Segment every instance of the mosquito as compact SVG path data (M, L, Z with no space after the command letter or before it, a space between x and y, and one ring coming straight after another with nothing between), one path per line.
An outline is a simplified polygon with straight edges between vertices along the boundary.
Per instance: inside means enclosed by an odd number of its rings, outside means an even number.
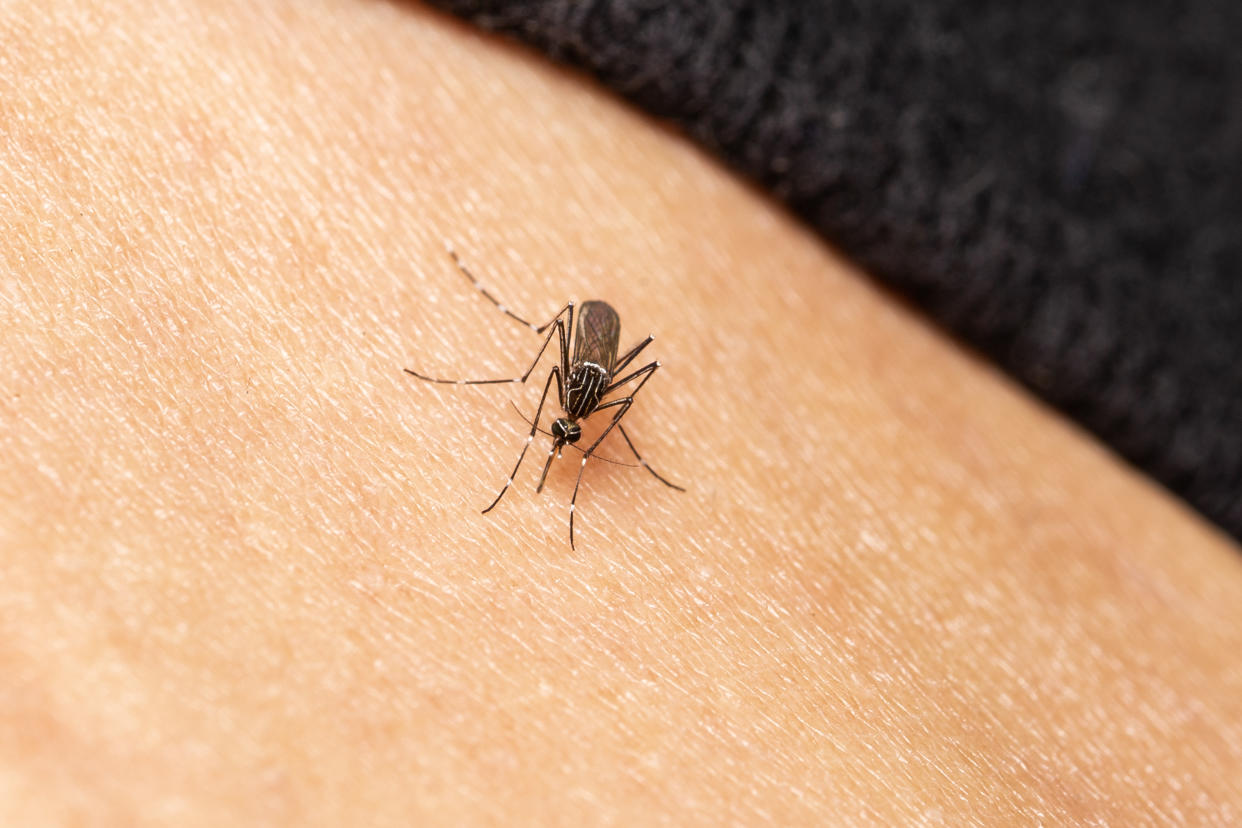
M563 415L552 422L549 432L553 439L535 492L542 492L551 465L566 445L576 444L583 434L579 422L606 408L614 410L606 429L583 451L582 456L569 508L569 529L571 549L575 548L574 519L577 498L587 462L614 428L618 430L639 464L664 485L684 493L685 488L669 481L653 469L638 451L620 421L632 406L636 395L661 365L655 360L625 375L625 371L654 338L651 334L624 353L618 354L621 322L616 311L605 301L567 302L548 323L537 327L512 311L490 294L450 247L449 253L458 269L485 298L507 316L545 337L532 363L521 376L501 379L454 380L431 377L405 367L404 372L424 381L443 384L470 385L526 383L555 336L559 347L559 359L550 371L518 460L499 494L481 513L486 514L496 507L510 487L539 428L538 423L553 383ZM625 395L604 400L615 392Z

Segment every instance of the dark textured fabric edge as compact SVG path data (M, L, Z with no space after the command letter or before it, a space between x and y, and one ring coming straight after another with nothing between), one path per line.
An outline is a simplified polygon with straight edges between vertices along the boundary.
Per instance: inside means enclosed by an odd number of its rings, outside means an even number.
M936 0L920 3L770 0L433 0L433 4L534 46L559 61L584 70L644 110L669 121L777 197L870 272L1242 540L1242 289L1236 277L1242 261L1242 56L1242 5L1212 0L1099 7L1056 0L1035 5Z

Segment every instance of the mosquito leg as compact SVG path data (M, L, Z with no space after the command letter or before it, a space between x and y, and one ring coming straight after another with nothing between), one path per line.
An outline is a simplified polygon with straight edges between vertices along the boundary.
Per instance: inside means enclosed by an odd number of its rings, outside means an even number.
M491 302L496 308L509 317L533 330L541 332L543 330L537 328L531 323L513 312L486 289L483 285L466 266L451 245L447 247L447 251L452 258L458 269L471 283L475 289Z
M631 363L645 347L654 340L654 336L648 335L645 339L640 342L634 347L619 357L613 367L611 373L615 375L621 371Z
M641 465L649 471L655 478L669 487L682 492L686 492L685 488L669 481L657 472L642 458L622 425L618 422L617 427L630 449Z
M475 289L491 302L496 308L509 317L538 333L543 333L552 323L550 322L538 328L528 321L512 312L507 306L502 303L489 291L483 285L466 266L453 248L449 246L448 251L460 272L467 277Z
M541 332L548 330L547 335L535 358L524 374L519 377L513 378L475 380L459 380L435 378L419 373L407 368L402 369L407 373L425 381L441 384L470 385L491 384L524 383L533 371L552 339L552 335L559 333L558 343L563 352L566 347L567 337L565 329L566 322L562 317L567 315L571 326L572 322L574 303L569 301L548 324L537 330ZM561 363L565 359L562 354Z
M591 457L599 443L626 412L632 403L632 397L628 397L614 402L619 405L619 410L601 436L584 452L575 484L569 509L570 516L569 527L571 550L575 549L574 532L576 501L581 481L587 462Z
M523 446L517 462L503 488L490 505L481 511L486 514L496 506L512 484L527 451L534 438L543 406L554 378L557 380L558 388L561 384L559 366L554 366L550 372L538 406L532 421L532 427Z
M621 380L610 385L609 390L640 377L641 379L628 396L607 402L599 406L596 411L614 407L619 408L609 424L584 452L570 504L570 535L571 549L575 549L574 540L574 516L576 501L586 464L596 449L623 417L632 405L636 394L660 366L660 362L652 362Z
M656 360L620 379L613 381L601 392L601 397L642 376L641 382L630 392L629 396L634 396L650 377L654 371L660 367L661 363ZM596 410L616 404L620 401L617 400L598 406Z

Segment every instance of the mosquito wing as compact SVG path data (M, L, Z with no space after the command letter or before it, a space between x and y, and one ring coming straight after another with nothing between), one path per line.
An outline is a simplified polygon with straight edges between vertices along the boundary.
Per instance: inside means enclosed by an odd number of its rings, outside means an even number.
M611 374L616 360L620 334L620 320L615 310L604 301L593 300L582 303L577 317L574 341L573 361L575 365L585 362L595 363Z

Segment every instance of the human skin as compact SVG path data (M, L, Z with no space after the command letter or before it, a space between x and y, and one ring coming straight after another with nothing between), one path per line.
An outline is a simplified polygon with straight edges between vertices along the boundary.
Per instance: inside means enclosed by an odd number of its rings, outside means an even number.
M0 825L545 823L1011 824L1068 822L1230 824L1242 809L1242 559L1237 548L1162 491L901 306L780 210L679 138L577 77L415 5L339 1L7 2L0 17ZM566 451L541 495L532 491L549 439L542 437L500 507L479 515L510 473L527 428L508 401L533 412L549 362L525 386L431 387L400 369L463 377L516 376L538 349L538 337L494 311L451 266L447 241L514 310L541 324L570 297L607 299L621 313L623 347L654 331L648 354L664 363L625 420L640 452L687 493L669 490L639 468L587 466L571 551L566 511L580 456ZM601 453L632 463L623 442L610 438Z

